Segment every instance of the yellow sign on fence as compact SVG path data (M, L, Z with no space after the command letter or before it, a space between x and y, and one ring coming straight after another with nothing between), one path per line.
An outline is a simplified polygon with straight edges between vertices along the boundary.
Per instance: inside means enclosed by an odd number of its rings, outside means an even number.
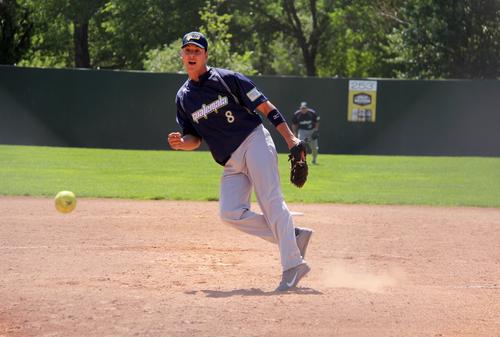
M349 80L349 87L348 110L348 121L355 122L375 122L376 118L376 103L377 85L377 81L359 80Z

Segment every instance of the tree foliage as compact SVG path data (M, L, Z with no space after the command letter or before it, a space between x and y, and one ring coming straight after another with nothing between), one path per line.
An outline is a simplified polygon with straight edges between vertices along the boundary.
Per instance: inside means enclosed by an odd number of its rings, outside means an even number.
M30 8L33 15L35 30L32 48L21 64L26 65L64 67L78 67L140 69L149 50L176 39L181 32L192 26L198 26L200 21L196 4L203 4L202 0L181 1L177 0L142 0L46 0L42 1L32 0L20 0Z
M0 0L2 63L46 67L82 67L124 69L147 69L153 71L182 71L178 50L181 36L188 31L202 30L210 40L209 61L211 65L231 68L249 74L361 77L444 78L500 78L500 0L457 0L449 1L427 0L144 0Z
M401 49L400 55L402 62L401 74L408 77L431 78L494 78L500 76L500 0L471 0L451 1L409 0L400 12L400 18L403 23L396 33L397 48Z
M233 15L218 12L221 0L208 0L204 9L200 13L203 23L201 30L211 42L209 49L209 59L211 64L217 67L226 67L252 76L256 72L253 67L251 61L253 52L249 50L239 53L230 51L230 42L233 36L228 30L228 26Z
M0 0L0 64L14 64L20 60L30 47L33 24L30 19L30 13L28 9L23 7L13 0Z
M145 0L141 1L133 0L112 0L107 3L102 12L96 19L95 30L96 47L94 51L94 57L100 68L142 69L144 62L153 51L176 40L186 31L200 26L201 20L197 9L204 4L203 0L180 1L176 0Z
M389 77L393 75L388 60L392 54L388 47L387 34L392 30L392 24L383 17L373 1L359 0L354 2L350 1L339 1L335 10L330 13L331 22L327 32L327 40L323 47L324 48L318 58L318 75L323 76L358 77Z
M200 13L202 24L199 29L194 29L203 33L207 38L209 42L209 64L216 67L229 68L236 71L251 75L255 74L256 72L251 63L252 51L247 51L241 54L230 50L230 41L233 35L228 32L228 26L232 16L229 14L219 13L220 0L208 0ZM184 72L179 53L181 43L180 39L159 49L154 49L149 52L144 64L145 69L152 71L175 72Z
M259 63L266 62L276 64L276 57L283 56L283 62L288 55L295 55L300 54L302 66L298 68L289 63L288 68L292 70L302 70L305 75L313 76L317 75L317 66L316 61L319 50L324 43L330 20L329 13L334 9L334 1L330 0L319 1L315 0L283 0L279 2L270 0L258 0L242 1L234 1L230 8L237 12L237 19L242 36L250 37L252 32L256 32L251 41L247 39L246 45L255 44L263 55Z
M27 56L27 60L23 64L39 66L70 66L87 68L91 66L91 62L89 52L89 23L104 4L105 0L74 1L60 0L46 0L42 1L30 0L19 0L28 7L33 14L32 16L35 28L33 40L33 48Z

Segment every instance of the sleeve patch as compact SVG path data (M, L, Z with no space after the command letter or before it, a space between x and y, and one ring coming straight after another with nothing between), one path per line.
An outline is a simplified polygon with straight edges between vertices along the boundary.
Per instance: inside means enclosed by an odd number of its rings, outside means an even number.
M261 92L258 91L257 88L253 88L253 89L246 93L247 97L253 102L262 95Z

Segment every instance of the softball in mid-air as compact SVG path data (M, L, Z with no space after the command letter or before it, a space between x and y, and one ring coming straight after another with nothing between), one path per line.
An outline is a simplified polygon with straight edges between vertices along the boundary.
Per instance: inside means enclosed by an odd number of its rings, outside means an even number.
M55 198L55 206L58 211L62 213L69 213L73 211L75 209L76 205L76 197L74 193L70 191L62 191L58 193L57 194Z

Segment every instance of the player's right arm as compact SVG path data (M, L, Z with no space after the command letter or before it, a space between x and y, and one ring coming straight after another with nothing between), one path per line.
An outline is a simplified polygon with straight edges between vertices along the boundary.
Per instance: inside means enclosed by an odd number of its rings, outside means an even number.
M168 142L171 148L175 150L194 150L198 148L201 144L201 140L199 137L189 134L183 135L179 132L173 132L168 135Z
M167 139L169 144L172 149L177 150L184 150L188 151L197 149L201 145L202 137L197 132L185 111L183 107L182 101L183 97L182 94L184 93L183 86L178 92L175 100L177 109L176 120L179 125L182 129L182 133L180 132L173 132L169 133Z

